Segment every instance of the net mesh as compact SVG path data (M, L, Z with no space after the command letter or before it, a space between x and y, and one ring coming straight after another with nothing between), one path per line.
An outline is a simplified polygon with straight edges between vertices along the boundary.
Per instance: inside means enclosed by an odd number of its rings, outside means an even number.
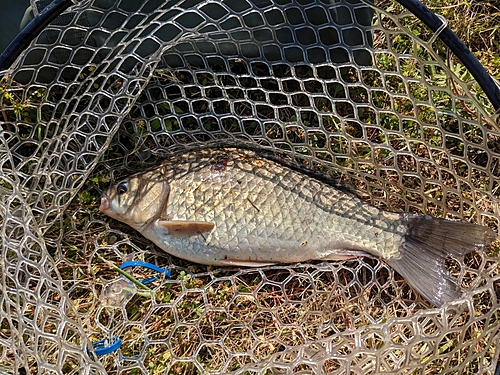
M265 374L298 373L369 374L493 374L498 355L499 266L495 247L468 254L464 259L449 259L446 266L466 290L464 298L438 309L431 306L385 263L370 257L346 261L240 269L205 267L167 256L127 226L102 216L97 209L99 193L117 178L155 164L173 151L198 144L247 142L265 148L326 175L348 181L371 203L381 208L477 222L499 230L500 134L481 89L446 46L414 16L392 2L381 7L358 1L267 0L185 1L92 0L78 3L45 29L0 81L1 114L0 196L1 230L0 374L152 374L205 373ZM158 278L147 291L139 289L116 272L116 266L130 259L147 261L172 270L172 278ZM119 336L123 346L116 352L97 358L92 350L92 342ZM148 272L134 268L129 272L140 279ZM37 11L47 4L33 1Z

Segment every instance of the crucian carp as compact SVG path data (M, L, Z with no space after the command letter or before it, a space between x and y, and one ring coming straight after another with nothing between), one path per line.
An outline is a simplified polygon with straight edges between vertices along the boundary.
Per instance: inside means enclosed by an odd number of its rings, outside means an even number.
M403 276L412 287L436 306L461 297L462 290L443 265L446 257L461 258L467 253L489 244L496 236L490 228L475 224L404 213L394 213L381 210L352 195L282 164L260 156L256 152L231 148L219 149L215 148L187 152L173 156L154 169L130 176L105 191L102 196L100 211L129 225L169 254L200 264L230 266L259 266L280 263L293 263L314 260L339 260L368 253L380 258Z

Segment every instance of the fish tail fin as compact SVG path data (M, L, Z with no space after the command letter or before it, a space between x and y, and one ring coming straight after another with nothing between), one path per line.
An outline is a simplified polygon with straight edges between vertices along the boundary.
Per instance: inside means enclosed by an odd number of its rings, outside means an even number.
M446 302L458 299L462 296L463 291L445 267L444 262L447 257L462 259L465 254L489 244L495 239L496 235L490 228L476 224L439 219L429 216L420 216L408 214L402 214L402 219L407 225L408 229L403 243L399 249L400 256L386 259L387 263L403 276L408 283L417 291L436 306L440 307Z

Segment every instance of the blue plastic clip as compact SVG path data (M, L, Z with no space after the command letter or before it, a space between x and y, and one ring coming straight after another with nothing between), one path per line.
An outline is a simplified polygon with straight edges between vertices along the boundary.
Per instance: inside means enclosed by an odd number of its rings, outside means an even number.
M100 356L105 355L113 352L117 350L121 347L121 339L118 337L111 337L113 338L105 339L92 343L94 349L95 355Z
M130 261L122 264L120 267L122 270L129 267L142 267L150 269L157 272L161 274L165 274L166 277L169 278L171 274L169 270L166 268L162 268L150 263L145 262L141 261ZM148 284L156 280L158 278L156 277L151 277L151 278L140 280L139 281L144 284Z

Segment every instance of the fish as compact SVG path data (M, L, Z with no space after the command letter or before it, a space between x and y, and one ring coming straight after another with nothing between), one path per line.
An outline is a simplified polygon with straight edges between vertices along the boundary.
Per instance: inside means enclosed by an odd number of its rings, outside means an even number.
M461 259L467 253L488 246L496 237L495 231L482 225L413 214L384 211L329 183L305 174L285 163L263 156L259 151L233 148L212 148L187 151L172 155L155 168L132 175L111 186L102 193L99 211L132 227L168 254L203 265L256 267L273 264L290 264L315 260L336 261L369 254L381 259L401 275L417 292L437 307L462 297L463 291L444 265L446 258Z

